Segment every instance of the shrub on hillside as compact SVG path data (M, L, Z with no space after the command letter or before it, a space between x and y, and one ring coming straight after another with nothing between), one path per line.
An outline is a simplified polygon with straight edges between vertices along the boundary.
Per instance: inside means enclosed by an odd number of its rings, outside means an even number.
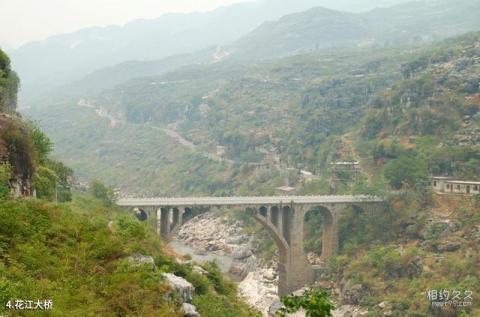
M0 163L0 199L4 199L8 197L10 192L9 185L9 181L11 177L11 168L9 164L7 163Z
M408 155L404 155L387 163L384 170L384 174L386 178L390 183L391 186L396 189L399 189L403 187L414 188L418 183L422 183L427 177L428 173L427 166L426 162L424 160L414 156Z
M115 199L115 196L113 190L109 188L99 180L93 180L90 185L90 191L93 196L94 197L102 202L107 205L112 205Z

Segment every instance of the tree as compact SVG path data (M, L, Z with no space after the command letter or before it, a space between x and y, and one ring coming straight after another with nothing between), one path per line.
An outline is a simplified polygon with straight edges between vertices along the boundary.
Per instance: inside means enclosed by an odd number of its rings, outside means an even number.
M31 123L30 126L31 132L31 136L36 155L36 159L39 164L43 164L47 161L48 155L52 152L53 148L53 144L49 138L45 135L37 125Z
M324 291L319 289L310 289L312 290L307 290L300 296L293 295L287 296L282 298L282 302L284 307L280 309L277 313L277 317L284 317L288 314L297 312L301 309L304 309L307 317L332 317L331 311L335 308L334 307L329 298L329 294Z
M34 187L36 191L37 198L51 201L55 199L56 194L56 190L57 176L54 171L49 168L44 166L40 166L37 170L34 177Z
M99 180L93 180L90 185L90 191L93 196L98 199L102 201L107 205L112 205L115 199L115 196L113 190L109 188Z
M384 175L389 182L392 187L396 189L399 189L405 186L409 186L411 188L415 187L419 183L423 182L427 177L427 173L428 171L426 162L422 159L415 156L409 155L405 155L390 161L385 167L384 171Z
M64 202L71 201L72 197L70 188L71 186L71 181L73 178L73 170L61 162L49 159L48 159L44 165L53 171L56 175L56 198L58 202Z

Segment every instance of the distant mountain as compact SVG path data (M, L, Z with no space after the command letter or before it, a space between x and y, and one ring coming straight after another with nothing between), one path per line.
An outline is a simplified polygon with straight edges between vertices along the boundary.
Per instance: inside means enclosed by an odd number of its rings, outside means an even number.
M22 79L21 97L28 97L62 85L73 80L78 79L94 70L131 60L147 60L160 59L172 55L190 53L213 46L230 44L266 21L277 19L284 15L305 10L317 6L324 6L342 10L366 10L395 3L406 2L406 0L382 0L378 1L364 0L352 2L344 0L335 1L331 0L260 0L220 8L207 13L167 14L152 20L140 20L121 26L98 27L83 29L74 33L55 36L43 41L29 43L16 50L10 52L14 65Z
M322 8L313 8L305 12L297 13L285 16L275 22L267 22L236 42L230 49L236 57L249 58L266 58L319 49L347 46L382 46L436 40L456 35L470 31L480 30L480 20L477 15L480 10L480 0L441 0L439 1L426 1L412 2L387 8L380 8L364 13L355 14L335 11Z
M469 1L463 0L457 1L445 1L412 2L387 8L380 8L362 13L347 13L319 7L312 8L306 11L285 16L276 21L266 22L233 44L200 50L190 54L183 54L153 61L136 61L121 63L114 66L100 69L77 81L71 83L61 89L62 93L91 94L135 78L161 75L182 66L200 63L210 63L222 60L243 60L248 63L252 60L276 57L307 51L341 47L348 48L360 46L385 46L426 41L431 41L480 29L480 22L475 13L480 9L479 0ZM342 0L337 4L341 6Z
M308 50L328 48L340 46L351 46L367 40L370 36L370 32L369 28L360 15L336 11L318 7L304 12L286 16L277 21L264 23L264 24L246 36L235 43L232 50L237 57L258 58L267 58L289 54L304 50Z
M113 66L102 68L93 72L78 80L66 84L56 91L56 95L74 95L74 96L87 94L91 95L135 78L147 77L151 76L160 75L167 73L184 66L211 62L215 61L216 54L221 54L215 49L207 49L199 51L194 54L181 54L168 57L159 60L143 61L128 61Z

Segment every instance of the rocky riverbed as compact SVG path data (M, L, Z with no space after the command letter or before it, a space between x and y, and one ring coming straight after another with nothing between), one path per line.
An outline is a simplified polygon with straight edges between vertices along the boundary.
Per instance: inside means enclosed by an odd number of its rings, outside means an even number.
M251 306L261 311L264 316L270 316L271 308L279 305L279 299L277 295L278 275L275 262L268 265L263 263L255 256L256 251L253 245L253 237L243 231L244 225L241 221L230 219L220 213L211 212L200 215L190 220L181 227L169 245L181 255L190 254L194 261L201 262L215 260L223 271L239 282L238 291ZM332 312L334 317L357 317L366 316L367 311L355 305L347 304L348 300L342 298L348 295L354 296L357 288L346 286L341 292L338 288L335 292L345 305L335 305L339 308ZM309 255L310 262L315 262L319 259L313 255ZM291 316L304 317L303 312Z
M243 233L244 224L240 221L230 219L213 212L199 215L183 225L178 232L170 245L178 252L185 254L185 247L179 248L181 245L186 246L193 251L192 258L196 260L216 260L221 268L233 278L239 282L239 292L249 304L261 311L266 316L269 308L274 301L278 299L277 295L278 275L275 267L262 264L255 254L255 250L252 246L253 237Z

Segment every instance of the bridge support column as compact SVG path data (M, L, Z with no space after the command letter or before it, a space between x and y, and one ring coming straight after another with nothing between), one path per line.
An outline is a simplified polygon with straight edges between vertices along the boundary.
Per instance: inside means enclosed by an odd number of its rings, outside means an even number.
M170 231L170 220L171 208L161 208L161 235L165 237L168 236L168 235Z
M297 205L295 209L288 207L283 209L283 234L289 246L284 257L280 256L279 267L279 287L278 291L280 296L284 296L305 286L312 283L314 279L314 270L307 260L304 252L303 233L303 229L305 210Z
M161 208L158 208L156 211L156 220L155 227L157 235L161 235L161 226L162 224L161 219L161 215L162 213Z
M333 206L328 208L330 212L325 214L324 219L322 239L322 246L321 259L325 262L338 253L339 243L339 230L338 226L339 218L341 211L341 206Z
M181 226L182 226L184 222L183 223L184 219L183 220L184 216L184 215L186 211L186 208L185 207L181 207L180 209L179 207L179 221L178 225Z
M279 208L278 206L278 217L277 230L280 236L283 236L283 218L283 210L281 205Z
M172 207L171 215L170 228L170 232L172 232L175 230L179 223L180 212L179 208L175 208L177 207L173 208Z

